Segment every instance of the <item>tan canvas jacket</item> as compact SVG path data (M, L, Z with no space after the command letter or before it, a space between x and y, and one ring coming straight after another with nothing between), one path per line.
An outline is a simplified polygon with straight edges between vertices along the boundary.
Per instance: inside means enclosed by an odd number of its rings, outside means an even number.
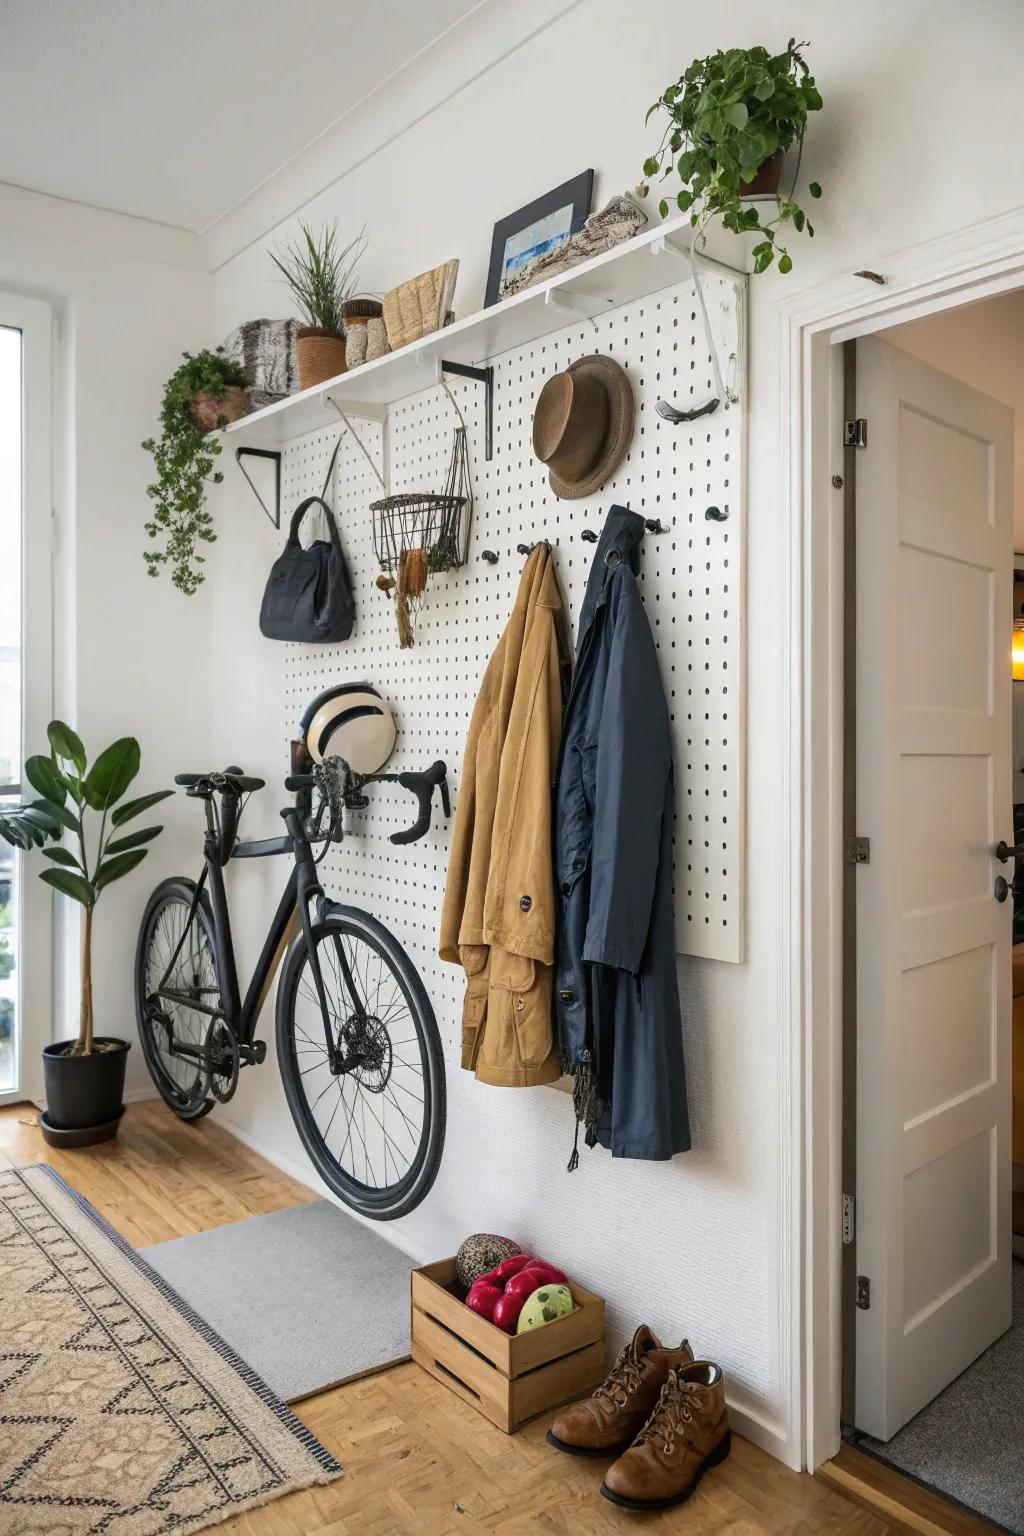
M460 782L440 932L440 958L463 965L467 978L462 1037L462 1065L483 1081L502 1086L529 1086L555 1081L560 1074L552 1005L556 909L552 845L552 786L559 751L564 689L568 681L569 652L562 600L549 546L537 545L526 561L512 615L486 670L471 719Z

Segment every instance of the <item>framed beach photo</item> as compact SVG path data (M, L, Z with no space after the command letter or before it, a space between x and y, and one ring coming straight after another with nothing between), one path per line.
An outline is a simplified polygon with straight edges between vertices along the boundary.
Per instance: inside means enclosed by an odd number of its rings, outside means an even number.
M558 247L582 226L590 212L594 169L588 169L495 224L493 234L485 302L486 308L504 298L509 280L536 258Z

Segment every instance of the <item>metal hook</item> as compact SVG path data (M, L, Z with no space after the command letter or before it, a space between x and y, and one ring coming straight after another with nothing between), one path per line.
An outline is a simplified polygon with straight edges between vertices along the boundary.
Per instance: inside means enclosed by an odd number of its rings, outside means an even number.
M645 519L645 528L648 533L655 535L659 535L666 531L659 519Z
M480 558L491 565L497 564L499 559L497 553L489 549L486 549L481 552Z
M583 529L580 534L582 540L589 543L595 543L599 540L596 532L590 529Z
M723 510L714 506L706 508L705 515L705 520L712 520L720 523L728 520L729 514L727 510Z

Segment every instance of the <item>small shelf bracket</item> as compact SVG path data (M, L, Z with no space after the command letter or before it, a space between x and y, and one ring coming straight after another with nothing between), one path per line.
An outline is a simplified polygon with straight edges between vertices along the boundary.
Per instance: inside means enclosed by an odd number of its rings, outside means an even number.
M609 298L597 297L565 291L560 288L547 288L544 293L544 302L546 306L561 309L573 314L583 315L597 329L595 315L611 306L614 301Z
M488 365L481 367L438 359L438 368L439 382L443 382L441 376L446 373L469 379L483 384L485 393L484 403L485 421L485 460L490 461L493 457L493 406L494 372L493 366Z
M240 446L235 449L235 460L265 514L276 529L280 529L281 464L282 455L280 451L246 446ZM275 465L275 487L273 512L266 504L260 492L242 461L244 457L264 459L273 461Z

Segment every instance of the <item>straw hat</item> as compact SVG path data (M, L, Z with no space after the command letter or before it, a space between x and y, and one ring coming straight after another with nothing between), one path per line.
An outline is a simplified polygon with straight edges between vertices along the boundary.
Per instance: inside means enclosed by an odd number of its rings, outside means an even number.
M533 446L536 457L548 466L550 487L560 499L579 499L595 493L612 475L628 451L633 431L634 405L630 381L624 369L608 355L593 355L577 360L565 371L554 375L544 383L536 403L533 426Z

